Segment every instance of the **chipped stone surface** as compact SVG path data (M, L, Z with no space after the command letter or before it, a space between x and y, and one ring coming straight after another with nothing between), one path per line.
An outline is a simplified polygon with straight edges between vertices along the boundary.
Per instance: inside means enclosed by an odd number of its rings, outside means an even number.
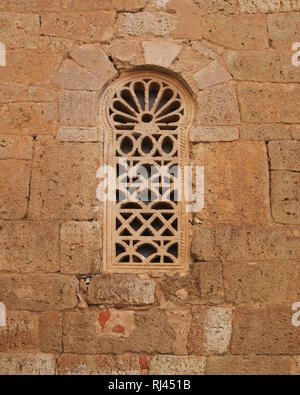
M206 66L201 70L199 71L193 76L197 83L198 83L199 89L202 89L225 82L231 79L233 79L232 78L228 71L215 60Z
M288 12L289 11L296 11L300 10L300 0L286 0L282 1L278 0L238 0L239 5L242 12L247 12L252 13L263 12L267 13L284 11Z
M205 374L206 362L206 357L188 356L159 355L152 358L150 365L149 374L154 375L201 375Z
M104 274L93 278L89 287L88 294L88 299L91 304L119 304L146 305L154 303L155 283L153 279L142 279L135 275L127 274Z
M271 161L271 168L274 169L282 170L282 169L286 170L299 171L300 169L300 141L271 141L269 144L269 153Z
M172 64L174 60L181 50L182 46L171 42L163 42L143 41L142 43L144 50L145 56L145 60L146 64L151 64L163 67L168 67Z

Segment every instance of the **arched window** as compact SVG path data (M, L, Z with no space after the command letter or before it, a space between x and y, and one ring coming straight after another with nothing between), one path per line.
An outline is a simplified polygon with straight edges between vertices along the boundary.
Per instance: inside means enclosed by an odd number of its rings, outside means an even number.
M108 189L115 186L112 198L106 200L104 207L104 272L186 271L188 251L188 221L182 189L183 185L183 170L188 161L188 133L193 116L193 106L190 95L183 84L176 79L164 74L147 71L135 71L115 81L104 92L101 105L101 112L104 123L104 152L105 164L111 169L108 181Z

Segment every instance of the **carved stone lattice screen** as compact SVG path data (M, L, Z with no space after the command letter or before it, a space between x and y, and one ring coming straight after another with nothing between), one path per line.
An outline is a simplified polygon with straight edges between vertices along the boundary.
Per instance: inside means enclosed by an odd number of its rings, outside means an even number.
M128 74L112 83L103 94L101 106L102 121L105 125L104 142L104 163L114 171L108 175L108 191L116 182L116 190L112 199L108 199L103 203L104 223L104 272L186 271L188 256L188 216L186 212L186 203L179 187L183 185L184 166L188 164L188 133L193 117L193 103L188 92L182 83L164 74L145 71L139 71Z

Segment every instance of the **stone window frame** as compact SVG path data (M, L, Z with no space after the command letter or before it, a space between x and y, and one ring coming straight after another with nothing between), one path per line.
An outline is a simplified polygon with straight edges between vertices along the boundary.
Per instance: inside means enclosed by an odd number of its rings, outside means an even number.
M234 129L234 135L230 140L238 139L238 126L241 122L239 116L231 123L206 122L206 118L214 119L215 103L211 100L206 100L206 107L203 107L199 96L207 91L208 95L211 88L223 86L229 91L234 104L237 103L237 94L235 86L230 75L219 60L220 53L214 49L198 42L185 42L180 40L156 39L148 41L135 37L134 41L129 39L137 47L137 53L135 57L126 60L117 58L112 62L112 54L109 45L97 43L93 44L75 44L64 54L62 63L53 81L58 87L58 127L57 140L64 142L95 142L103 144L103 125L99 114L101 98L107 86L117 78L131 71L142 70L148 70L164 73L183 84L192 97L195 111L192 126L189 131L190 153L193 142L224 141L219 130L226 128ZM186 50L198 51L206 60L198 71L182 68L175 66L179 53ZM98 222L103 230L103 216L101 212L101 204L95 207L93 220ZM83 122L78 122L76 115L76 108L81 109L88 109ZM188 213L188 227L187 232L191 241L192 233L193 214ZM76 122L72 125L66 113L69 104L72 108ZM186 269L188 270L192 262L192 258L189 246L187 246ZM197 160L190 159L190 166L197 165ZM103 258L98 267L103 273ZM65 106L65 98L71 102ZM212 78L207 78L208 74ZM166 48L170 49L169 53Z

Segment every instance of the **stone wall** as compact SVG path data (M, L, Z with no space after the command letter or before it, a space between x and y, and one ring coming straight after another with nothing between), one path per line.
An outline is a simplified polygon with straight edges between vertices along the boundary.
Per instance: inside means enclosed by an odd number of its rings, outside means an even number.
M7 325L0 328L0 374L300 374L300 328L292 325L292 305L300 300L300 155L300 68L292 65L292 44L300 41L300 0L7 0L0 3L0 41L6 45L6 66L0 68L0 301L6 305ZM96 198L96 173L103 156L103 132L99 115L99 102L103 89L111 81L127 71L143 65L170 73L188 85L198 109L190 137L190 155L193 163L205 166L205 208L191 219L192 244L189 274L101 274L102 248L102 230Z

